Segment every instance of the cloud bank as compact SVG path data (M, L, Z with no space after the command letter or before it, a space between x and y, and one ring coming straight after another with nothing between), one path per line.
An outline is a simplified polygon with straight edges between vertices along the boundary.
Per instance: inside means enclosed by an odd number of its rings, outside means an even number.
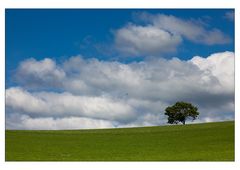
M128 127L133 126L145 126L165 124L166 118L164 115L164 109L169 105L181 100L193 103L199 107L200 113L199 121L229 120L234 118L234 52L214 53L206 58L199 56L195 56L190 60L186 61L175 58L170 59L156 58L138 62L124 63L108 61L101 61L97 59L85 59L81 56L74 56L58 64L53 60L49 58L38 61L34 59L28 59L22 62L18 67L15 74L15 80L18 86L6 89L6 129L64 129L97 128ZM149 36L155 33L150 31ZM139 28L133 25L129 27Z

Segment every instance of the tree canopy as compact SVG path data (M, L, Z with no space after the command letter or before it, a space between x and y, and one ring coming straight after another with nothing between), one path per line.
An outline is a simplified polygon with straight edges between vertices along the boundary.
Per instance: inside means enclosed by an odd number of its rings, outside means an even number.
M177 123L182 122L184 125L187 119L190 119L195 120L199 114L198 109L198 108L194 106L190 103L184 102L176 102L174 105L170 106L165 109L165 115L169 116L168 117L168 123L171 124L179 124Z

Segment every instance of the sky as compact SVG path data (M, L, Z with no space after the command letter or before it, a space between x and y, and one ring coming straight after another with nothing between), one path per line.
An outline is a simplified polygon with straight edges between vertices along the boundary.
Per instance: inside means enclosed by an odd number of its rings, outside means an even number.
M167 121L164 111L166 107L178 101L191 102L199 108L200 116L195 122L204 122L234 120L234 10L228 9L151 9L84 9L68 10L6 9L6 16L6 129L79 129L147 126L164 125Z

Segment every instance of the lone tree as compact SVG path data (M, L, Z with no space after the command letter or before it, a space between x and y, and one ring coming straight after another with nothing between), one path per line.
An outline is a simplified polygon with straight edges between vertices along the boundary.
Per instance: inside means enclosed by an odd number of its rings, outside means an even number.
M165 115L169 116L168 117L168 123L173 124L179 124L177 123L182 122L184 126L185 124L186 119L191 118L193 119L191 120L195 120L199 114L198 109L198 108L194 106L190 103L184 102L177 102L172 106L170 106L165 109Z

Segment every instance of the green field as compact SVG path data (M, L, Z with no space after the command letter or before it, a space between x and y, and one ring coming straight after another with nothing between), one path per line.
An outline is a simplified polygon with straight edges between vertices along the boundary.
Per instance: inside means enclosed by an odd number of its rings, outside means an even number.
M6 130L6 161L234 161L234 121L229 122L223 122L185 125L165 126L154 127L132 128L93 130L72 130L50 131L27 131L22 130L16 131L10 130Z

